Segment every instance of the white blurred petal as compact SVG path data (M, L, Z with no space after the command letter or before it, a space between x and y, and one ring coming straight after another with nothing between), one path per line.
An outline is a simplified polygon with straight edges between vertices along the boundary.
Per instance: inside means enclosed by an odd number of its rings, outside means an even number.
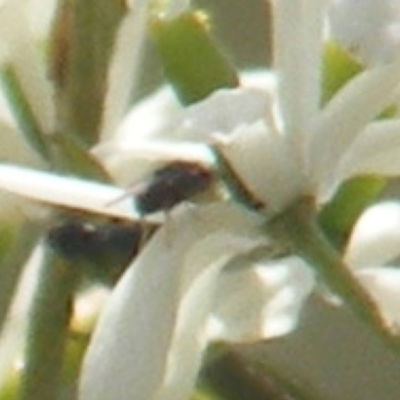
M135 106L132 111L122 123L113 140L124 142L146 139L162 138L171 140L178 139L201 141L209 140L211 134L218 133L229 133L236 128L264 117L271 104L270 93L264 90L265 83L260 88L253 87L234 89L224 89L218 90L202 101L183 109L177 102L170 90L164 89L157 92L152 96Z
M399 305L400 299L399 291L400 283L400 269L397 267L377 267L364 269L357 272L357 277L370 293L377 303L384 319L388 325L394 332L399 333L400 331L400 309Z
M240 81L240 86L245 88L262 91L268 94L269 97L274 98L276 97L277 89L277 76L272 70L264 68L259 69L247 70L241 73L239 77Z
M278 212L294 200L301 189L303 183L300 169L295 167L292 156L287 147L285 140L275 132L271 132L264 122L260 121L248 126L240 128L230 136L225 138L221 137L219 147L226 158L251 194L265 205L267 210L272 213Z
M181 122L182 129L189 132L195 138L202 137L209 138L211 134L228 134L234 130L258 120L263 119L267 110L271 107L271 101L269 93L259 88L240 88L236 89L222 89L215 92L206 99L187 108L184 117Z
M279 260L261 262L248 269L232 270L224 270L219 279L216 303L209 321L209 334L214 338L233 341L247 341L265 339L282 335L289 332L296 326L300 311L306 298L313 288L314 279L310 269L300 258L291 257Z
M26 337L26 333L32 302L41 271L44 257L44 247L39 245L34 250L30 258L23 268L22 275L18 283L14 297L14 301L9 310L0 338L0 384L3 388L4 383L4 379L7 379L10 370L15 362L22 362L16 357L22 357L23 347ZM18 368L24 367L22 363Z
M30 24L33 32L38 39L44 38L48 34L52 24L52 18L56 9L58 1L56 0L27 0L27 10L28 16L30 20Z
M344 156L339 166L338 177L342 180L358 174L374 174L390 176L396 176L400 175L400 159L399 155L400 141L400 119L390 119L376 122L369 124L365 130L360 134Z
M112 140L118 142L133 143L138 140L142 140L165 137L165 135L172 139L175 137L175 132L170 127L175 125L177 119L183 111L182 107L178 102L170 87L164 87L135 105L120 124L117 130L113 135Z
M93 151L94 155L100 159L107 170L117 183L127 186L139 181L150 172L166 163L178 160L198 163L207 166L214 165L215 158L208 146L199 142L168 141L156 140L143 140L134 142L130 141L126 143L122 142L112 141L104 143L96 147Z
M316 113L318 108L320 85L320 55L321 50L323 13L325 6L325 0L275 0L273 4L274 38L274 56L275 66L278 76L279 103L286 130L290 133L294 142L300 145L302 137L308 130L310 121Z
M144 399L177 400L184 399L193 385L204 343L202 329L211 304L217 273L229 259L260 244L260 239L254 232L255 220L238 209L221 203L187 211L182 207L174 211L163 228L152 239L118 284L97 326L85 359L81 384L81 400ZM201 300L192 308L196 297Z
M371 206L361 216L354 227L345 255L346 262L354 268L363 268L376 265L382 265L396 258L400 255L400 203L394 202L385 202Z
M122 124L120 130L114 138L93 148L92 151L105 165L117 182L124 183L132 183L154 166L155 161L166 161L174 159L189 160L209 163L213 161L209 149L202 142L208 143L213 140L213 135L218 133L227 135L248 123L266 118L272 102L268 93L263 89L252 87L248 88L218 90L206 99L187 108L183 111L176 103L170 92L166 90L160 91L148 100L135 107ZM266 79L259 79L264 89Z
M47 77L47 73L43 61L40 56L37 45L32 39L33 34L28 16L28 11L27 6L23 1L15 2L7 1L0 9L0 63L11 67L15 73L19 81L20 85L23 89L33 113L39 123L40 128L46 133L54 132L55 112L53 98L53 89Z
M136 1L131 9L124 18L117 32L114 53L111 61L107 79L108 85L104 106L101 136L102 140L110 137L114 132L126 111L130 97L137 83L142 55L142 50L146 34L149 1L140 2Z
M364 62L370 65L393 61L400 51L400 2L391 0L332 0L329 12L331 32L335 39L348 49L353 52Z
M0 164L0 189L36 201L58 206L71 208L111 216L119 217L129 219L138 219L141 217L134 213L132 201L129 199L123 198L126 193L122 188L118 188L114 186L87 181L78 178L62 176L52 173L42 172L33 170L26 168L3 164Z
M320 187L319 193L323 193L332 183L332 176L338 161L348 146L352 144L359 133L365 128L366 124L375 118L395 98L395 89L399 86L400 76L400 58L395 63L385 66L377 67L360 74L349 82L324 108L315 123L312 132L313 141L310 146L310 159L309 172L315 187Z

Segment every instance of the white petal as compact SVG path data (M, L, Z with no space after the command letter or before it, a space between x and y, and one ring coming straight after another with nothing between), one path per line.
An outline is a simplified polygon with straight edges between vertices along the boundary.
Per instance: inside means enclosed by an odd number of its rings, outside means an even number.
M309 295L314 283L313 275L308 267L301 259L292 257L280 260L261 262L248 269L232 270L224 270L220 277L219 281L215 308L209 321L209 334L214 338L233 341L243 341L267 339L285 334L292 330L295 326L305 298Z
M183 207L174 211L164 227L157 233L118 284L97 326L85 359L81 383L81 400L128 400L132 399L141 400L155 399L166 400L183 400L193 386L204 342L202 331L215 287L216 273L229 259L259 244L259 238L254 235L254 220L237 209L220 204L189 210ZM201 301L194 306L196 297Z
M240 86L244 88L255 89L263 91L268 94L268 98L269 97L275 98L277 93L277 76L272 70L266 69L256 69L252 70L247 70L240 74Z
M323 13L325 6L325 0L275 0L273 4L274 18L274 50L275 66L278 77L279 102L286 129L299 146L302 142L302 135L306 134L311 120L314 116L318 108L320 84L320 58L322 37Z
M396 333L400 333L400 309L399 305L400 299L399 289L400 285L400 271L398 267L375 267L361 270L357 272L357 277L370 293L377 303L384 319L385 319L389 327L393 329Z
M215 92L206 99L192 106L187 109L181 123L183 129L189 131L194 138L201 135L205 138L209 138L211 134L222 133L229 133L234 130L258 120L263 119L266 112L272 105L270 93L265 91L260 88L241 88L237 89L222 89Z
M166 163L178 160L192 162L196 162L202 165L209 166L215 164L215 158L211 151L209 146L195 142L171 141L156 140L139 140L135 142L131 141L125 143L121 141L111 141L98 145L92 152L101 160L102 164L106 166L107 170L117 183L126 186L130 186L143 178L152 171Z
M11 193L36 201L52 205L71 208L105 215L129 219L138 219L141 217L134 213L132 200L123 198L126 193L124 189L109 185L84 180L77 178L62 176L52 173L42 172L33 170L26 168L3 164L0 164L0 188Z
M148 12L148 0L140 3L136 1L135 5L124 18L117 32L114 52L111 62L108 75L108 87L104 105L104 111L102 124L101 139L103 140L113 135L126 110L131 95L137 84L140 66L142 59L142 49L144 42L146 32Z
M343 180L354 175L367 174L371 174L400 176L400 159L399 155L400 141L400 119L389 119L370 124L357 138L346 154L340 164L337 180Z
M266 112L271 106L270 93L264 90L261 83L259 88L254 87L234 89L222 89L215 92L204 100L184 109L179 106L169 90L164 89L135 106L122 125L115 139L122 142L127 141L153 138L194 140L196 141L209 140L211 134L220 133L229 133L236 128L264 117Z
M45 38L49 33L50 28L51 30L54 13L57 6L57 0L31 0L26 2L28 12L28 16L31 22L32 31L39 40Z
M394 202L385 202L372 206L365 211L357 222L353 230L346 252L345 258L347 263L354 268L359 268L377 265L382 265L396 258L400 255L400 203Z
M205 326L212 304L213 296L217 288L217 278L221 268L226 259L216 259L214 263L209 265L201 275L197 278L188 292L182 300L180 307L178 320L176 322L176 328L174 337L171 343L166 368L164 381L156 396L156 400L185 400L189 398L196 380L198 371L200 367L202 358L202 353L207 343L207 338Z
M352 143L368 122L374 119L394 98L396 89L400 80L400 59L387 66L377 67L362 73L352 80L328 103L315 123L312 132L313 141L310 147L310 171L315 187L322 187L318 192L323 193L326 187L331 185L332 176L342 155Z
M178 102L170 87L164 87L135 105L119 126L112 139L117 141L126 142L146 139L161 138L167 136L173 138L175 137L174 132L170 127L175 125L183 109Z
M399 52L400 48L400 5L397 1L389 0L332 0L330 8L330 25L333 36L345 47L356 54L362 61L370 65L393 61Z
M252 79L252 87L229 90L220 90L212 94L205 100L183 110L178 107L169 92L164 90L135 107L124 123L119 133L109 141L101 144L92 150L95 155L100 158L117 182L132 183L154 166L154 162L173 159L171 158L211 163L209 148L198 142L209 142L213 140L212 135L218 133L227 134L249 123L266 118L267 112L271 109L272 103L269 94L264 88L268 79L268 75L257 80L260 84L260 88L255 87L255 79Z
M0 61L2 65L6 64L12 67L27 98L41 129L46 133L54 133L55 113L53 98L53 89L47 77L45 68L43 64L36 44L33 40L33 33L31 29L28 17L26 4L22 2L14 2L8 1L0 10Z
M32 302L39 279L44 258L44 250L43 246L36 246L25 266L21 266L22 274L15 292L13 303L11 306L0 337L0 383L3 387L4 381L8 376L9 371L17 361L22 362L16 358L22 356L24 340L26 340L26 333L29 320L29 314L31 311ZM23 367L23 363L19 367Z
M286 145L285 139L279 136L274 132L270 132L268 127L260 120L258 123L238 129L230 137L222 138L218 145L245 187L258 200L265 204L267 211L273 214L280 211L298 196L301 192L303 185L302 171L293 164L293 158Z

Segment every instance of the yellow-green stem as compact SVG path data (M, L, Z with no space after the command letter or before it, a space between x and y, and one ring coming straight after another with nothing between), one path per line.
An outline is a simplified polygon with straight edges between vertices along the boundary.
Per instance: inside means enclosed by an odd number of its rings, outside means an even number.
M24 266L41 231L41 227L31 221L27 221L19 228L19 232L10 246L7 250L7 254L5 258L1 260L0 267L0 330L1 330L6 319L9 308L13 298L14 292L18 284Z
M293 251L303 257L315 271L318 279L340 298L349 309L353 313L371 327L375 333L389 345L400 352L400 339L392 334L386 325L376 304L363 286L359 282L345 263L342 257L324 236L315 219L316 212L310 199L304 199L277 217L269 224L268 229L279 236L281 240L286 240L292 247Z
M77 271L60 261L52 251L48 249L41 271L41 275L36 290L28 328L24 370L22 380L20 400L58 400L60 396L62 371L68 327L68 323L71 305L71 298L79 275Z

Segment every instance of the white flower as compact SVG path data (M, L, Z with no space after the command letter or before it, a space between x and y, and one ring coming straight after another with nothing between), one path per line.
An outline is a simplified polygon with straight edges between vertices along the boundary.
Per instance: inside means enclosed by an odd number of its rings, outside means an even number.
M125 132L92 149L121 183L140 178L161 157L170 159L176 156L210 162L208 144L216 145L222 152L244 185L265 207L262 213L255 213L231 202L221 201L206 205L183 205L172 211L163 227L154 236L118 284L95 330L83 367L80 389L81 400L178 400L187 398L193 388L204 348L210 339L252 340L285 334L295 326L301 304L312 288L313 276L305 262L297 257L286 257L272 262L268 256L252 261L248 252L271 247L263 229L269 215L279 213L303 197L310 196L323 203L346 177L367 172L399 173L397 167L385 159L399 140L398 120L370 122L394 99L400 77L400 60L368 70L351 81L324 108L320 106L320 80L322 35L326 3L320 0L275 0L274 5L275 72L245 75L238 89L218 91L202 102L183 109L163 92L135 111L124 129L134 132L134 142L127 140ZM104 214L135 218L128 202L112 205L110 196L122 192L111 186L93 184L2 165L0 169L0 188L42 201L90 210ZM125 101L130 83L123 87L117 79L122 64L124 75L129 64L124 58L125 35L131 22L129 15L120 31L121 49L117 51L109 75L109 93L105 103L112 106L103 117L103 133L112 132L119 122L124 101L114 107L113 100L121 96ZM145 15L147 2L141 2L140 11ZM150 110L155 123L148 123ZM228 293L233 287L238 287L236 293Z
M161 92L134 110L126 127L115 139L94 149L119 181L127 183L129 178L126 174L129 157L135 157L141 175L151 167L141 164L143 159L152 162L160 160L160 144L177 147L176 154L185 154L179 150L198 143L200 155L205 143L217 144L246 188L265 206L266 214L278 214L303 197L311 196L321 203L327 200L344 179L365 172L399 173L398 169L384 160L385 156L400 139L398 120L372 122L394 98L400 78L400 60L364 72L350 82L324 107L320 106L320 81L322 34L326 3L319 0L280 0L274 2L276 70L272 79L269 73L244 77L242 86L238 89L218 91L203 101L182 110L166 92ZM218 297L219 288L235 284L227 262L255 248L269 244L257 225L265 223L266 215L259 215L254 221L254 215L232 204L222 202L207 206L183 207L173 211L165 225L148 244L118 285L96 329L84 363L80 392L81 400L144 399L186 399L193 387L204 347L211 334L237 340L283 334L294 327L299 305L311 289L312 277L305 262L298 258L284 259L274 263L261 261L271 274L266 281L261 273L253 283L250 276L259 273L259 266L243 278L243 292L236 298L225 294L224 288ZM257 314L243 316L239 311L248 300ZM293 272L299 273L298 286L293 280ZM134 142L127 138L129 131L134 132ZM376 160L375 152L383 154ZM249 268L259 263L249 262ZM171 157L172 151L164 157Z
M343 179L363 173L397 174L399 170L395 150L400 140L398 119L376 121L375 117L395 99L400 73L400 58L391 64L369 69L352 80L324 107L320 108L320 58L323 21L323 2L291 2L279 1L275 8L275 44L277 51L276 75L261 71L242 75L242 85L238 89L218 91L206 99L183 110L168 91L161 91L135 108L114 138L93 149L119 182L126 184L134 182L150 167L141 164L136 176L134 165L138 159L153 162L161 157L160 144L183 142L220 142L219 146L248 189L265 204L268 211L274 213L281 211L297 198L310 195L322 202L329 198ZM175 156L187 157L177 144ZM299 15L292 15L297 6Z
M362 173L387 173L391 161L384 161L386 154L396 146L400 136L392 131L399 126L399 120L369 124L394 98L399 79L399 60L390 65L368 70L351 81L323 108L319 107L320 69L319 55L321 43L308 38L321 37L318 32L322 24L322 16L316 12L321 2L302 4L304 17L316 21L308 24L298 16L299 31L294 27L284 35L278 36L277 47L283 51L277 65L278 93L274 110L275 123L271 124L262 117L251 125L239 127L225 140L222 150L249 189L273 212L281 211L300 196L313 196L321 203L331 196L341 181L348 177ZM282 25L289 26L289 15L282 10L285 2L277 2L278 33L280 17ZM309 6L309 14L304 13Z
M241 339L255 339L263 335L273 336L285 333L293 327L293 314L297 314L299 302L309 293L313 281L311 275L298 258L275 265L261 264L254 270L220 272L230 259L264 243L265 239L256 232L260 221L257 216L245 213L239 208L221 203L187 210L185 206L174 211L167 222L128 270L115 290L97 326L84 364L81 385L81 399L186 399L192 390L201 359L201 355L209 337ZM292 279L291 268L297 269L297 280ZM238 292L226 294L236 288ZM237 287L239 276L242 284ZM233 303L232 296L238 297Z

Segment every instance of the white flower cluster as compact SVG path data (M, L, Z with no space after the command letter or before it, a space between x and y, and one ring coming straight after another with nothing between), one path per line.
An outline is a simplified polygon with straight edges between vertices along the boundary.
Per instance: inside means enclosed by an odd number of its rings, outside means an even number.
M119 79L134 62L127 55L127 38L131 28L139 35L135 49L138 55L144 34L148 1L130 1L132 10L124 20L109 76L110 83L103 123L103 137L90 151L121 186L139 181L160 163L177 159L217 165L212 149L217 149L243 185L262 206L257 210L247 208L229 196L220 196L210 201L179 205L169 212L164 224L147 243L116 285L95 328L83 363L79 391L80 400L185 400L192 392L206 346L211 340L252 341L272 338L289 333L296 327L302 305L316 285L314 266L295 252L284 251L279 257L274 253L276 242L266 226L297 203L309 197L317 209L330 200L345 180L361 175L396 176L400 175L400 119L394 114L392 118L378 119L380 114L397 101L400 84L400 54L398 46L399 5L395 1L272 0L274 64L272 69L241 73L238 88L218 90L198 103L183 107L169 89L163 88L138 104L121 120L127 89ZM400 323L398 287L400 273L395 264L400 254L400 203L392 201L376 205L367 210L355 224L342 259L376 303L387 326L396 332ZM139 219L128 200L111 202L125 193L124 189L3 164L0 168L0 189L35 200L128 219ZM348 82L325 104L321 105L323 47L328 15L331 19L330 34L373 64ZM35 109L45 127L55 123L46 102L51 104L51 96L42 88L44 102ZM186 2L170 0L166 9L169 17L186 9ZM4 1L0 13L11 10L10 1ZM255 261L251 255L261 249L266 251ZM33 79L21 66L21 73L30 83ZM14 60L11 47L4 57ZM40 75L33 77L36 83L46 79ZM7 128L19 137L15 125ZM30 158L25 164L38 166ZM18 5L25 11L22 0ZM25 44L27 37L17 43Z

